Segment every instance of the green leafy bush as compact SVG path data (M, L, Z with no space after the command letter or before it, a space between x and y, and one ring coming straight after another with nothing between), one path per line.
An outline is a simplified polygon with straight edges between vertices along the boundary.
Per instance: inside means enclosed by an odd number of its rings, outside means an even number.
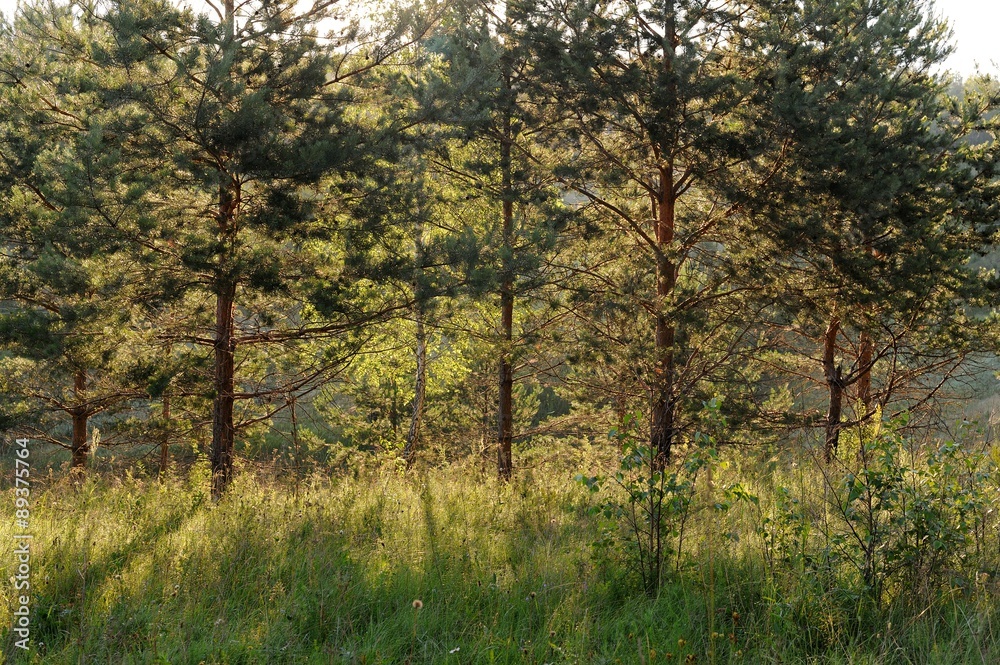
M655 596L661 585L665 562L673 555L679 557L683 544L684 528L691 513L698 475L708 466L718 461L717 439L713 434L696 433L690 445L684 446L672 462L664 464L646 438L640 436L639 429L643 417L638 413L625 416L622 429L613 429L608 436L618 441L622 452L617 470L609 476L577 476L576 480L585 485L592 493L603 493L603 500L593 507L593 513L602 515L611 525L603 545L618 544L625 553L631 570L638 572L647 595ZM725 425L724 417L720 414L718 400L705 403L705 420L713 431Z

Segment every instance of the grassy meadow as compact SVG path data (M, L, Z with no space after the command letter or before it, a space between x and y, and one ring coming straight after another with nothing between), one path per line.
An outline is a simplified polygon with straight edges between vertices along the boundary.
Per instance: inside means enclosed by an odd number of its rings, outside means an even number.
M1000 563L996 528L963 541L981 556L933 570L943 583L921 585L904 574L889 576L880 602L871 601L846 555L816 564L822 522L829 519L836 486L822 481L830 472L805 452L792 459L761 451L723 450L711 482L696 482L683 527L672 526L662 585L654 599L643 593L621 525L593 510L611 491L591 493L573 476L615 466L613 444L579 450L573 461L535 456L505 485L482 466L467 461L401 473L391 459L349 472L318 470L294 482L278 467L246 466L223 500L212 502L204 460L159 482L154 476L96 474L76 486L63 473L36 474L32 500L32 650L24 655L9 633L3 636L5 662L70 663L712 663L1000 663L998 587L983 567ZM2 585L2 626L12 625L12 584ZM0 557L4 578L13 575L13 554ZM11 544L14 525L4 520L0 539ZM731 500L734 489L757 500Z

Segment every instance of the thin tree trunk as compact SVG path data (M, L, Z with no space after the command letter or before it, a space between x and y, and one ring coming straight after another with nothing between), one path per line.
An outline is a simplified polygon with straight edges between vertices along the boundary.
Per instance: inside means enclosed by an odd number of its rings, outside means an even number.
M416 361L415 390L410 423L403 454L407 469L412 467L419 442L426 390L426 336L424 326L425 295L421 281L424 264L423 226L422 219L418 216L414 234L414 258L415 262L412 283L415 304L414 313L416 321Z
M499 372L498 429L498 473L500 478L506 480L512 476L512 436L513 424L512 403L513 371L509 352L504 351L501 356ZM504 341L511 342L512 297L504 297L501 304L502 312L502 323L504 334Z
M290 412L291 432L295 464L294 477L294 494L297 498L299 494L301 471L302 466L298 433L297 416L297 397L293 394L288 400Z
M235 349L234 326L234 305L235 287L230 284L224 284L217 295L214 375L213 431L211 465L212 469L212 491L215 496L221 495L231 480L233 475L234 431L234 367Z
M82 405L77 407L71 412L72 422L72 429L71 450L72 456L71 469L81 474L85 471L90 450L87 432L90 412ZM77 370L74 379L74 396L77 401L82 401L86 387L86 370Z
M407 468L410 468L415 460L415 454L418 446L423 413L426 388L426 339L423 321L422 307L418 305L416 313L416 368L414 401L409 429L403 455Z
M511 354L514 297L512 268L513 234L513 215L512 146L513 140L511 111L505 108L502 124L500 151L502 211L502 256L500 298L500 321L501 349L499 363L498 435L498 476L505 481L512 476L512 443L513 421L512 404L513 372ZM510 72L504 71L504 90L510 95Z
M871 390L871 379L874 351L873 338L865 331L861 331L859 339L858 370L858 386L857 393L862 409L862 417L868 415L872 403ZM874 248L871 242L866 240L865 247L875 262L881 258L881 253Z
M655 214L655 234L657 246L656 273L655 375L653 384L651 446L656 452L656 464L663 467L669 460L675 434L674 346L676 334L676 328L666 311L676 285L676 267L669 257L675 233L675 213L674 168L672 156L668 156L666 163L659 167L659 194ZM676 84L672 75L676 32L673 2L666 7L666 33L668 46L664 55L663 67L667 76L667 99L676 99Z
M240 200L240 188L236 180L220 185L218 222L222 247L219 262L216 289L216 325L214 343L214 388L212 452L211 456L212 492L217 499L222 494L232 479L235 431L234 424L234 399L235 387L234 370L236 345L235 334L235 307L236 281L229 273L228 254L236 233L236 213Z
M224 26L226 33L228 43L227 46L231 44L233 39L235 36L235 0L224 0L223 4L224 14Z
M234 336L236 280L230 273L228 253L232 251L236 233L236 216L240 201L240 186L238 181L230 175L220 171L220 178L217 222L219 231L220 251L216 279L216 322L214 342L214 390L212 442L211 452L212 490L213 497L220 497L232 479L235 431L233 418L235 385L234 374L236 341ZM222 51L226 56L232 47L235 35L235 9L234 0L224 0L224 25L226 36Z
M674 344L676 332L675 326L665 311L676 284L676 270L668 255L674 234L674 200L672 167L666 167L661 172L661 195L656 228L658 251L656 267L657 305L655 336L655 349L656 357L651 438L651 446L656 452L658 463L662 465L669 461L674 435Z
M826 421L826 433L824 451L824 458L827 463L831 462L836 454L841 426L841 420L844 385L842 367L835 364L836 341L840 328L839 317L833 316L830 322L824 338L823 369L829 393L829 406Z
M168 394L164 393L162 397L162 417L164 424L164 430L161 441L160 448L159 474L160 480L165 480L168 468L169 456L170 433L169 429L170 417L170 399Z
M499 365L498 430L498 473L501 479L510 479L512 472L512 442L513 420L512 406L513 372L510 346L512 339L513 303L512 280L505 276L501 289L501 343L503 347L501 351ZM509 222L509 202L504 202L505 229Z

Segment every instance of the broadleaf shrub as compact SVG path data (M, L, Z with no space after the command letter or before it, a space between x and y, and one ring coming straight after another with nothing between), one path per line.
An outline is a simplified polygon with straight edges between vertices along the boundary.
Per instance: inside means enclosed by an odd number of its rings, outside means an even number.
M647 595L655 596L661 584L666 560L679 555L683 546L684 527L691 514L699 474L708 466L718 463L717 439L714 432L725 426L725 421L719 410L718 400L706 402L703 422L709 423L710 433L697 432L689 445L679 447L671 463L663 464L648 439L640 435L641 414L629 414L624 418L622 428L611 430L609 437L618 442L622 451L617 470L609 476L590 476L578 475L575 479L594 493L601 493L602 499L593 509L612 524L602 545L615 544L622 548L631 569L638 573Z

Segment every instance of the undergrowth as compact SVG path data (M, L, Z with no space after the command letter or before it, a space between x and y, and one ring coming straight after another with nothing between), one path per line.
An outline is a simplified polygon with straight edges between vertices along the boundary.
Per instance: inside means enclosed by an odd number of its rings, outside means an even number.
M658 594L649 599L626 551L608 545L609 524L594 507L601 501L573 479L574 469L555 464L522 471L506 485L470 465L456 464L404 476L391 464L345 475L316 474L295 483L245 470L222 501L212 503L204 464L161 482L151 478L95 476L77 487L68 480L40 482L32 501L32 651L25 655L13 647L13 634L2 635L5 662L62 663L366 663L1000 663L996 634L997 590L989 573L977 571L963 583L921 594L899 585L915 583L907 575L894 576L876 606L848 582L831 584L808 556L815 534L802 534L802 520L823 521L823 474L806 459L778 464L757 452L724 454L712 488L693 489L688 528L667 562ZM1 590L0 625L12 626L13 588L6 583ZM13 576L14 556L0 556L3 578ZM0 539L11 544L14 526L5 520Z

